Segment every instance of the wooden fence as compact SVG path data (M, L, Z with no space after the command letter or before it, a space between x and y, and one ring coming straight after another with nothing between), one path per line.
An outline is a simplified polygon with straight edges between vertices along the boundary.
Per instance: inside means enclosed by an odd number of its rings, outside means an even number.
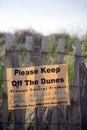
M87 114L84 113L86 113L87 104L86 102L84 107L84 101L86 101L87 94L87 90L83 88L80 87L80 86L85 84L86 87L86 85L87 80L85 83L86 78L82 79L86 75L81 75L81 73L86 73L84 72L79 71L79 63L81 63L81 52L82 42L80 41L76 41L75 44L75 58L74 67L73 84L71 88L70 86L70 92L71 104L70 106L66 106L46 107L42 107L34 109L19 110L9 111L8 112L7 97L7 92L6 73L6 68L13 67L20 67L19 62L19 51L13 46L12 48L12 38L10 34L7 34L6 37L6 41L5 60L4 79L3 96L2 111L2 115L0 127L1 129L1 124L3 129L3 130L12 129L8 127L10 123L14 120L14 124L12 127L11 125L9 126L15 129L13 130L28 130L30 123L31 120L34 120L34 129L37 130L85 130L85 127L87 130L87 127L85 123L87 119ZM25 67L32 66L45 65L47 60L48 48L48 38L43 36L41 44L38 40L36 40L31 37L27 36L26 39L25 49L24 64ZM61 64L64 63L64 55L65 45L65 39L63 38L59 38L58 41L58 56L55 63ZM32 46L34 47L33 49L34 53L35 52L32 56ZM80 70L82 70L81 65L82 67L82 63L80 66ZM14 117L14 119L11 118ZM86 119L85 120L85 121L82 120ZM80 74L80 78L79 76Z

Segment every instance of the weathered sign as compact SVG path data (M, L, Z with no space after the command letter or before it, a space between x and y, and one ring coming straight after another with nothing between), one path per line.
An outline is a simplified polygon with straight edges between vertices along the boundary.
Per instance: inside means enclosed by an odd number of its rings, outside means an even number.
M68 66L65 64L60 64L58 65L54 65L38 66L22 68L7 68L7 81L8 99L8 109L20 109L33 108L43 106L48 106L65 105L70 105L69 89L68 78Z

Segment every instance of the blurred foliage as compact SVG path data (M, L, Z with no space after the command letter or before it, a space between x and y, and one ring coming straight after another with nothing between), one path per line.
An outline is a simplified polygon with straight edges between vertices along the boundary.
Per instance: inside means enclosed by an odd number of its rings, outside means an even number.
M87 62L87 33L83 36L82 41L82 56L84 56L84 58L82 58L83 63L84 62ZM86 56L86 57L85 58L85 56Z
M58 39L61 38L65 38L66 40L65 49L65 53L70 54L75 54L75 44L74 44L76 40L80 39L81 41L82 39L82 56L87 56L87 32L83 37L79 38L78 37L77 35L69 36L71 35L63 33L61 34L52 34L47 36L49 40L48 51L49 53L47 55L47 64L55 64L57 60L58 54ZM13 35L12 33L13 38L13 42L12 45L15 45L17 48L17 50L23 50L25 47L25 42L26 42L25 40L27 35L30 36L32 36L34 40L33 41L35 45L36 43L37 44L37 48L36 47L35 49L33 44L33 50L38 48L38 42L40 43L43 36L43 35L31 29L32 30L20 30L16 31ZM4 65L5 49L5 33L0 33L0 81L1 79L0 84L0 90L3 84L3 80L2 82L3 79L4 73ZM64 58L64 63L68 64L69 72L69 80L71 86L73 78L74 61L74 56L69 55L65 55ZM20 67L23 67L24 65L24 60L25 52L22 51L18 53L19 55L19 61ZM82 60L82 62L87 62L87 58L85 57L83 57ZM33 51L32 53L32 56L35 55Z
M30 129L30 130L34 130L34 121L30 120L30 127L29 125Z
M2 90L3 81L4 77L4 57L0 57L0 90ZM0 91L0 97L2 97L2 91Z
M47 56L47 64L52 64L56 61L57 57L58 53L57 55L58 49L58 42L55 38L51 38L50 36L49 40L48 51L49 52Z

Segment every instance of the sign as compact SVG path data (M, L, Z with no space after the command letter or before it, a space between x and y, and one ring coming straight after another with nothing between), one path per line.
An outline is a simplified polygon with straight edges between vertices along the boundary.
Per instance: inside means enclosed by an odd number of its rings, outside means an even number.
M8 109L19 109L34 108L42 106L49 106L66 105L70 105L69 89L68 78L68 66L65 64L61 64L57 65L54 65L38 66L22 68L7 68L7 81L8 99Z

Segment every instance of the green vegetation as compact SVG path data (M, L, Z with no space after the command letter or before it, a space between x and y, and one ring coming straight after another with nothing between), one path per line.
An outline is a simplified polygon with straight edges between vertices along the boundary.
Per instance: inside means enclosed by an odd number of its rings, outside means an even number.
M67 34L63 33L65 34L52 34L48 36L49 41L48 50L49 53L47 55L47 64L52 64L56 63L56 62L58 55L58 39L61 38L61 37L66 39L65 50L65 54L69 54L64 56L64 63L68 64L69 68L69 79L70 85L72 84L74 64L74 56L71 55L72 54L74 55L75 53L75 46L74 44L75 40L80 39L76 36L75 35L73 36L69 36L71 35ZM29 35L29 36L33 36L34 40L34 42L41 42L41 40L43 36L43 35L39 33L34 31L35 30L23 30L21 31L16 31L13 35L12 33L13 37L13 45L15 45L19 51L20 50L24 50L26 36ZM5 50L5 33L0 33L0 90L1 90L2 86L4 82L3 83L4 75L4 66ZM79 38L83 41L82 44L82 56L87 56L87 34L86 34L81 38ZM19 56L19 61L20 67L23 67L24 65L24 57L25 53L26 52L22 51L19 54L18 52ZM82 61L85 62L87 62L87 58L86 57L82 57ZM34 52L32 52L32 55L34 55ZM0 91L0 95L1 95L1 91ZM33 48L34 50L34 45Z
M30 120L30 130L34 130L34 121Z

